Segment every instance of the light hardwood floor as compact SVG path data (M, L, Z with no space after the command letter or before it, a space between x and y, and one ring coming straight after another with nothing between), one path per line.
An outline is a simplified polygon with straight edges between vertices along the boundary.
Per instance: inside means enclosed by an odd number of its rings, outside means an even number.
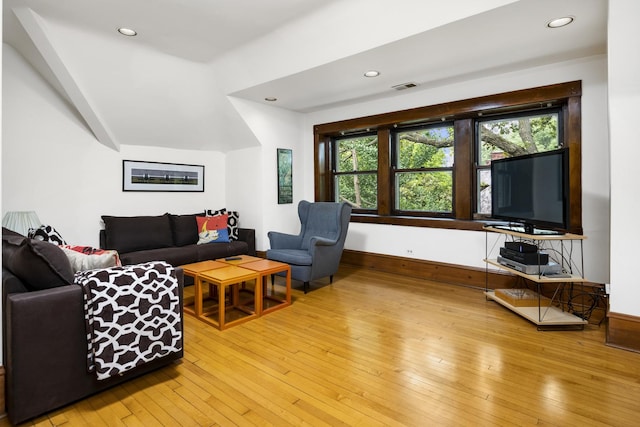
M478 425L631 426L640 424L640 354L604 346L604 326L588 325L584 331L537 331L534 325L486 298L480 290L341 266L332 286L319 280L305 296L296 282L292 306L222 332L186 315L185 320L185 356L182 361L32 421L29 425L100 426L174 426L252 425L297 426L445 426ZM5 418L0 426L9 425Z

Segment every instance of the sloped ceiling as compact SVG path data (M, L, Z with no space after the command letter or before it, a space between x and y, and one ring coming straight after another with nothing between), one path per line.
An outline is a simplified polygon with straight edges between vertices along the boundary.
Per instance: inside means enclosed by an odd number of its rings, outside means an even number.
M96 1L4 0L3 42L12 45L75 107L100 142L117 150L122 144L227 151L260 144L231 103L233 96L264 104L267 97L278 98L269 105L304 113L365 100L398 95L392 86L409 82L418 84L411 91L464 79L606 52L606 0L393 0L156 0L150 3L125 0ZM545 28L551 18L574 15L575 23L560 29ZM126 26L139 32L135 37L124 37L115 30ZM374 79L362 77L367 69L378 69L382 74Z

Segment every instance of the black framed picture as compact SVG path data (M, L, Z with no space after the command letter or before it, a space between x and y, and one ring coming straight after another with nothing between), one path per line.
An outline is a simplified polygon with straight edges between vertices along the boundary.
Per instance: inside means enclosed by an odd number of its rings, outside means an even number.
M136 161L132 160L123 160L123 191L137 191L178 192L204 192L204 165L199 165L177 164L171 163Z
M292 149L283 149L277 148L277 162L278 184L278 204L288 204L293 202L292 177Z

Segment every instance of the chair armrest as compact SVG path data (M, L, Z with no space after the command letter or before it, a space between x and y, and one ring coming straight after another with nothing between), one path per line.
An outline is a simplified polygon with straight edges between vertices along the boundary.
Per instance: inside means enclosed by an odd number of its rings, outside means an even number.
M316 236L315 236L310 239L310 247L318 245L319 246L329 246L334 245L339 241L336 239L330 239L322 237Z
M326 258L330 254L336 252L335 247L338 242L338 239L331 239L315 236L310 239L309 252L314 259L318 261L317 257Z
M253 256L257 255L256 254L255 229L242 228L238 228L238 240L243 241L247 243L249 248L248 255Z
M103 249L107 249L106 246L106 230L104 229L100 229L99 232L99 248Z
M273 231L268 232L268 237L270 241L270 249L299 249L301 246L301 235L294 235Z
M86 372L87 368L86 359L87 347L82 290L77 284L43 290L9 295L7 299L5 365L7 372L7 408L11 419L22 421L26 418L86 395L91 389L93 384Z

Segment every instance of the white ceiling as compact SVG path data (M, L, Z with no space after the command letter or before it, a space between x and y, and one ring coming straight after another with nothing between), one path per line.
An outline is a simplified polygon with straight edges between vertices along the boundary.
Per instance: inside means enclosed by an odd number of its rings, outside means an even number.
M270 105L304 113L374 98L398 95L392 86L413 81L418 86L412 90L606 52L607 0L336 0L156 0L149 2L126 0L97 1L4 0L3 41L17 50L77 109L101 143L117 148L122 144L144 145L225 151L256 143L231 101L235 97L266 104L265 96L279 99ZM551 18L573 15L576 22L561 29L548 29L545 25ZM140 35L124 38L115 31L119 26L134 28ZM374 68L382 72L378 78L363 78L364 71Z

